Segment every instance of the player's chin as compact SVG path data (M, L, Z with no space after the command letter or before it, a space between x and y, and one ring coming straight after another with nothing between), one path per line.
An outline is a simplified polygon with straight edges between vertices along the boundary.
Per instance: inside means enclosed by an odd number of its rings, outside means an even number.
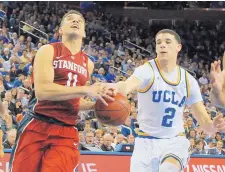
M158 58L161 60L168 60L169 58L168 53L166 54L162 54L158 55Z
M69 32L69 37L72 38L83 38L83 34L82 36L81 31L77 30L71 30L70 34Z

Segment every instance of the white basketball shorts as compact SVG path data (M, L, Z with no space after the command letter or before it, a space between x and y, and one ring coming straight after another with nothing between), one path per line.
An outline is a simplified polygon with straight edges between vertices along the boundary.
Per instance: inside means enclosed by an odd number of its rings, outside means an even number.
M173 138L167 139L157 139L141 138L137 137L135 140L135 145L133 154L131 158L131 163L130 172L158 172L160 164L168 157L172 157L178 160L183 170L187 165L188 164L190 155L188 150L190 146L189 140L184 136L178 136Z

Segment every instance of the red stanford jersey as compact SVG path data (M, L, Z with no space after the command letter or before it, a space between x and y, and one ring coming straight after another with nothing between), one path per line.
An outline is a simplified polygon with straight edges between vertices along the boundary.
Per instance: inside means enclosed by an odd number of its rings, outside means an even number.
M63 43L52 43L54 44L50 44L54 47L54 57L53 61L54 73L54 83L69 87L72 87L81 86L85 85L88 79L89 74L88 71L88 57L81 51L75 55L72 55L70 51L65 47ZM62 101L38 101L37 99L37 103L34 107L34 112L39 113L46 116L52 117L67 124L74 125L77 118L77 115L79 111L79 97L74 99Z

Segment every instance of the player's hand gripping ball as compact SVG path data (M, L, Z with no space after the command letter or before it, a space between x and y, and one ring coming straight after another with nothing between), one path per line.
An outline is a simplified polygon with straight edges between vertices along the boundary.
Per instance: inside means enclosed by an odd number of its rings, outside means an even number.
M116 100L112 101L107 101L108 105L109 106L106 106L99 100L98 99L95 105L95 111L96 117L98 120L100 122L107 125L118 126L124 124L127 118L128 117L129 117L131 111L131 107L129 102L127 98L122 95L118 93L117 94L115 97L112 97Z

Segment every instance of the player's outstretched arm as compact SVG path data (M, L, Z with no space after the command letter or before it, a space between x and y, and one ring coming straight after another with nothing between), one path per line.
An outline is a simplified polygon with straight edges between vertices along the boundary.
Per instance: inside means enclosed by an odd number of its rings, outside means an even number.
M54 73L53 62L54 50L52 46L50 45L45 45L40 48L36 55L34 62L34 80L35 94L36 96L40 101L45 100L58 101L62 100L66 100L84 96L87 95L94 97L101 100L104 104L107 104L103 98L103 97L106 98L111 99L109 95L108 93L107 95L108 89L105 85L85 86L69 87L60 85L53 82L54 80Z
M215 128L213 126L213 122L210 117L210 116L206 110L206 109L202 101L196 103L191 106L191 112L193 116L197 121L200 126L205 132L210 133L215 131Z
M83 98L80 99L80 104L79 109L80 111L93 110L94 110L95 106L95 103L97 102L88 101ZM94 63L89 59L88 62L88 66L89 76L90 78L93 72L94 67Z
M97 102L88 101L82 98L80 100L80 105L79 109L80 111L93 110L95 109L95 103Z
M204 131L208 133L215 134L217 132L225 132L225 121L222 114L218 115L217 115L212 121L210 116L206 110L205 106L204 106L203 102L197 102L191 106L191 111L194 117L198 122L200 126Z
M135 70L132 76L131 76L125 81L121 81L115 84L115 86L118 90L117 91L125 95L126 95L134 91L138 90L141 86L145 87L145 84L147 84L148 85L154 77L154 73L151 66L149 62L148 62L143 65L135 69ZM146 83L144 84L142 83Z
M121 81L117 83L116 84L117 89L118 89L117 91L122 94L126 95L132 92L137 90L139 88L142 83L142 81L135 76L134 75L130 77L125 81Z
M217 131L221 131L224 129L221 127L216 126L219 124L223 124L223 122L225 126L224 120L219 120L222 118L219 116L217 117L212 121L210 116L206 110L206 109L203 103L201 94L199 86L197 82L194 78L193 76L189 75L189 82L192 83L188 85L190 85L190 95L187 99L187 105L191 106L191 112L193 116L197 121L200 126L205 132L213 134Z
M210 97L211 103L218 107L224 108L225 106L225 85L224 81L225 75L225 70L221 71L220 64L221 66L221 62L220 61L216 61L211 64L211 73L210 71L211 77L211 85L212 87L210 93ZM225 64L225 55L223 60Z

